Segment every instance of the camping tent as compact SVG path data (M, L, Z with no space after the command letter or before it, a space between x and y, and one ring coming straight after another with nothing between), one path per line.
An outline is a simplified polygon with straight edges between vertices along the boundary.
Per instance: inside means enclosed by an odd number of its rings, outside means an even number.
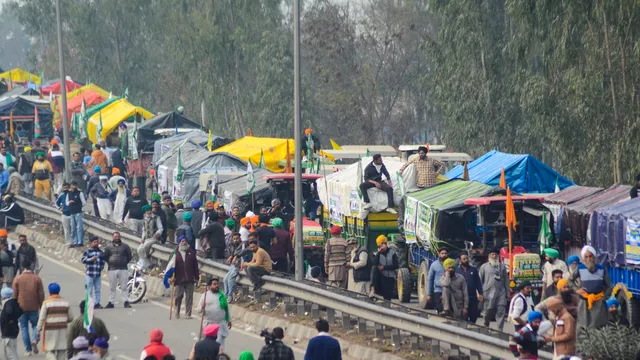
M94 84L88 84L86 85L81 87L73 91L67 93L67 99L69 100L83 93L91 90L96 92L102 96L103 98L108 99L110 94L109 92Z
M149 119L138 126L138 135L137 133L138 148L144 151L149 151L154 149L154 142L155 142L163 138L162 136L153 134L156 129L171 128L183 128L200 129L201 125L176 112L167 112L155 116Z
M145 119L151 118L153 115L148 111L140 107L138 107L130 103L125 99L119 99L98 111L98 113L92 115L88 121L87 130L89 140L93 143L96 143L96 130L102 118L102 130L101 135L102 139L106 139L107 135L114 131L123 122L130 118L139 116Z
M594 211L590 223L591 245L595 247L598 253L598 257L599 263L603 263L622 266L628 265L640 265L640 258L638 250L640 245L638 236L640 228L640 198L634 198L609 207L600 208Z
M260 206L269 206L272 197L272 193L270 185L267 181L267 176L274 174L266 169L254 169L255 186L251 195L247 190L247 174L225 181L221 181L217 186L217 192L219 200L225 205L225 209L230 210L233 206L238 206L241 214L243 214L247 211L252 211L257 214ZM253 207L252 200L255 205Z
M59 80L54 81L54 82L42 87L41 91L43 95L48 95L51 93L58 96L61 92L61 81ZM83 87L83 85L74 81L69 79L65 79L65 85L67 94L68 93L77 89Z
M280 165L280 160L285 159L287 154L287 142L289 145L289 152L290 156L294 156L295 150L294 142L292 139L270 138L265 138L246 136L231 143L215 150L214 152L225 152L236 156L246 161L250 161L255 165L259 164L262 152L264 156L266 168L274 172L282 172L285 170Z
M471 180L481 182L491 186L498 186L500 181L501 171L504 168L506 182L512 191L519 193L554 193L556 184L562 189L574 185L572 181L564 177L531 155L520 155L503 153L495 150L493 150L468 164L469 178ZM460 164L444 175L449 179L458 178L462 178L464 169Z
M23 84L29 82L35 84L40 84L41 79L37 76L19 68L16 68L11 70L0 73L0 79L4 79L8 82L15 84Z
M467 222L467 217L475 211L475 206L464 206L464 201L469 198L489 196L493 190L491 186L475 181L466 181L458 179L453 179L425 189L407 194L400 208L399 217L402 222L407 242L414 242L418 240L427 243L436 239L449 239L460 238L475 241L475 227L470 229L466 226Z
M8 91L0 96L0 100L4 100L5 98L23 96L38 96L39 92L36 90L31 88L19 87L14 87L13 89Z
M562 220L564 213L564 207L574 203L585 198L593 195L603 190L602 188L595 187L571 186L557 193L552 194L546 197L544 201L545 206L551 211L556 225L554 230L557 236L560 236Z
M570 239L574 246L581 246L588 242L587 236L591 215L598 208L608 207L629 199L630 186L624 185L613 185L611 187L569 205L564 208L563 218L561 230L562 234L566 230L570 235Z
M83 99L84 99L87 110L92 106L103 103L107 99L99 93L94 90L88 90L80 95L73 98L67 101L68 118L71 118L72 113L75 111L76 115L80 113ZM60 108L60 112L62 112L62 108Z
M34 135L33 129L33 125L35 111L35 107L38 106L38 115L40 130L40 136L48 138L53 137L53 129L52 124L53 118L53 114L48 105L48 104L43 105L32 102L19 97L12 97L0 101L0 119L4 124L6 129L9 125L9 121L12 116L16 128L21 122L28 138L32 139Z
M169 151L167 152L155 162L159 187L170 192L174 198L178 198L188 204L195 200L200 199L199 182L201 172L209 172L218 168L231 169L235 171L246 168L246 163L242 160L229 154L215 153L209 152L199 143L187 138L179 142L174 142ZM174 182L178 166L178 157L181 157L181 164L184 171L182 181L178 184Z

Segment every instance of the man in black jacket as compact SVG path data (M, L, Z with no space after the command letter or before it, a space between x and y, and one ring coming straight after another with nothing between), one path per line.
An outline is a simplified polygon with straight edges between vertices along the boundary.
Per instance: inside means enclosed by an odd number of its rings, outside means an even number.
M151 204L152 212L153 214L159 218L160 218L162 226L162 234L159 240L160 243L163 244L166 242L167 236L167 218L164 211L162 211L160 203L158 200L152 200Z
M0 295L2 299L2 310L0 313L0 331L2 335L3 342L2 343L5 357L8 359L18 359L17 346L17 337L19 333L19 319L23 313L16 299L12 297L13 291L9 286L0 290Z
M75 180L71 182L70 191L66 193L66 204L69 210L69 215L71 219L71 229L73 240L71 247L81 247L84 242L84 230L83 207L86 203L86 199L85 195L78 186L78 182Z
M382 157L380 154L373 155L373 160L364 170L364 182L359 185L365 204L364 207L365 210L371 209L370 199L367 191L371 188L376 188L384 191L387 193L388 201L388 207L386 211L395 215L396 211L394 209L393 189L391 185L391 178L383 162ZM388 183L384 182L382 179L383 175L387 178Z
M206 258L219 259L225 259L225 240L224 229L218 221L218 214L214 211L210 211L208 214L208 222L205 228L199 231L198 236L201 237L205 236L207 239L207 244L209 247L208 251L204 250L207 254Z
M388 241L387 236L381 235L375 240L378 247L378 252L374 254L373 265L371 269L372 273L371 277L372 281L372 291L383 297L386 300L391 300L394 294L396 271L399 266L398 258L394 250L387 245Z
M25 269L23 264L30 264L30 268L27 270L35 271L37 258L36 249L27 242L27 237L23 234L19 234L19 245L15 259L15 263L16 267L20 273Z
M131 191L131 196L126 200L122 218L122 222L124 225L126 217L128 217L128 227L135 232L141 235L144 224L144 214L142 210L142 206L149 205L146 199L140 195L140 191L138 187L134 186Z

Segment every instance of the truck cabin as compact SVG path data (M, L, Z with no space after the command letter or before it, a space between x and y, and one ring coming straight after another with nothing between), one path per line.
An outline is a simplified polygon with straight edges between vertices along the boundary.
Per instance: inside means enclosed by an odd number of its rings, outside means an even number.
M268 175L266 178L271 187L272 199L280 199L284 216L283 221L286 225L294 219L294 211L295 207L294 196L294 183L295 175L287 173ZM314 204L320 204L317 193L316 185L315 181L323 177L321 174L312 174L302 173L302 180L303 215L308 216L307 210L311 210Z

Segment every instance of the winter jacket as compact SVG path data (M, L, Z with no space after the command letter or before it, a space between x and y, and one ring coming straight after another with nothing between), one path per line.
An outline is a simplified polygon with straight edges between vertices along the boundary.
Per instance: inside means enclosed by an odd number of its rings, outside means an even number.
M182 253L180 251L176 251L175 268L175 284L180 285L184 284L186 282L197 282L199 278L198 261L194 250L190 249L185 252L185 258L182 257Z
M17 299L13 298L3 301L2 310L0 313L0 331L2 335L2 338L7 338L14 339L18 337L19 331L19 319L23 312L18 303Z

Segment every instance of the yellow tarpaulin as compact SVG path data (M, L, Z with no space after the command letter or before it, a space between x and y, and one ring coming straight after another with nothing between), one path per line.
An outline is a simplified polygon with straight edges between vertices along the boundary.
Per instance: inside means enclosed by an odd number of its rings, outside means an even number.
M41 80L39 76L37 76L19 68L16 68L9 71L3 72L5 73L0 73L0 79L5 79L8 83L11 76L11 82L16 83L24 83L28 81L35 84L40 84Z
M107 135L116 130L121 123L129 118L138 114L145 119L153 118L153 114L146 110L130 103L125 99L119 99L92 116L88 122L87 130L89 139L92 143L96 143L96 130L100 121L100 117L102 117L102 130L101 135L102 139L106 139Z
M231 154L246 161L250 160L255 168L260 163L261 151L264 153L264 159L266 168L271 171L276 172L283 172L284 168L280 166L280 161L286 159L287 147L287 141L289 144L289 151L293 162L295 147L293 139L271 138L266 138L247 136L215 150L213 152L223 152Z
M106 91L100 87L94 84L88 84L71 92L67 93L67 100L71 99L87 91L92 90L96 92L107 100L109 97L109 92Z

